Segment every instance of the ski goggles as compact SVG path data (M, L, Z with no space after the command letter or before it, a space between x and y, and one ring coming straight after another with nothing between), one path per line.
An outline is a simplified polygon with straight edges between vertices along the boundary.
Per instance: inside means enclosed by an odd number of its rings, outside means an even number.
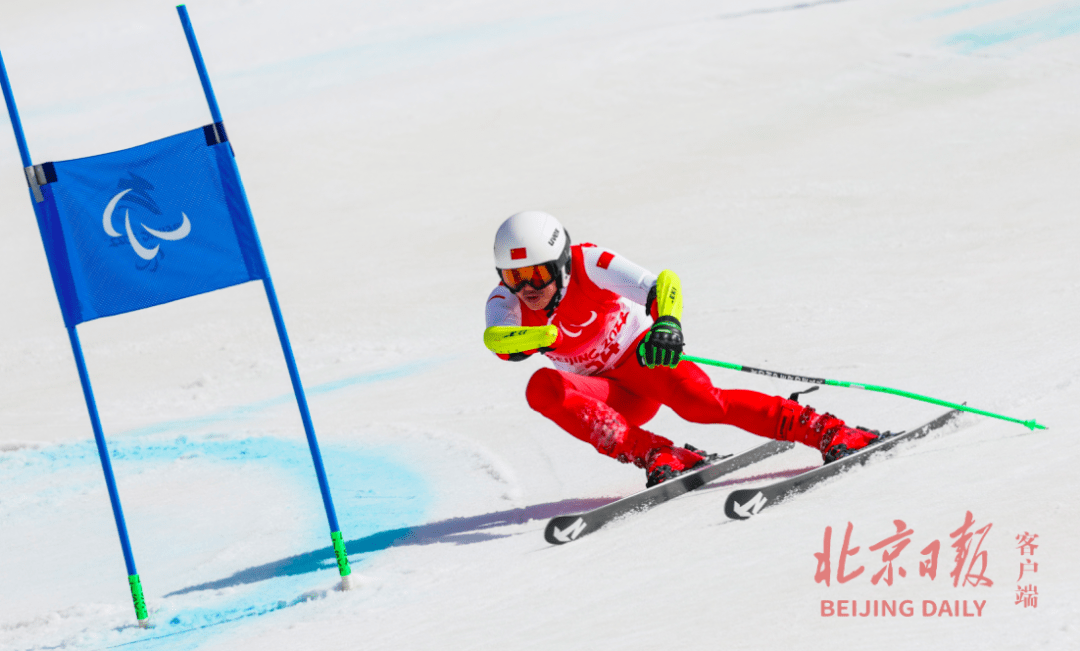
M522 290L527 284L538 290L545 288L555 280L554 263L548 263L512 269L500 269L499 271L502 282L511 292L516 293Z

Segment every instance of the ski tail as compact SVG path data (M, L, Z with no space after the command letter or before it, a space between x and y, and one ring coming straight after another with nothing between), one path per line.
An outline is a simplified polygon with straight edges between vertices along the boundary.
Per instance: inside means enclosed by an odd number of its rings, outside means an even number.
M735 490L726 499L724 509L726 515L732 519L747 519L757 514L762 510L809 490L816 485L845 471L850 468L864 464L873 456L891 449L902 443L919 439L949 424L960 414L960 410L952 409L919 427L894 435L874 443L850 455L791 477L759 487Z

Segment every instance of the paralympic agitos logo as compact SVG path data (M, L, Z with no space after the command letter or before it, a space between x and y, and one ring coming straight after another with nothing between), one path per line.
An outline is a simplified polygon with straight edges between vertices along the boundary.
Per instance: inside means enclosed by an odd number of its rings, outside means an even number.
M102 226L105 232L112 240L113 246L121 245L126 242L134 252L146 264L136 264L139 269L156 270L159 258L163 258L165 253L161 249L161 242L179 241L187 237L191 231L191 223L187 215L181 211L179 223L161 224L164 228L159 230L148 226L140 220L139 212L147 211L155 217L163 216L163 212L149 193L155 188L148 180L129 172L129 178L120 180L117 185L118 192L114 194L104 209ZM113 219L118 207L124 209L123 232L117 231ZM135 210L138 228L133 228L131 212ZM144 214L143 219L151 220Z

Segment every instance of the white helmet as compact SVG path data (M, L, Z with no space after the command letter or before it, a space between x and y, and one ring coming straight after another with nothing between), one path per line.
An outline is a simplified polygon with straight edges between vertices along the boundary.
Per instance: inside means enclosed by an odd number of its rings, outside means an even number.
M504 221L497 231L494 244L494 253L496 269L502 280L502 270L526 267L533 265L543 265L548 266L559 290L547 310L553 312L567 285L571 268L571 245L569 236L562 224L550 214L540 211L525 211L513 215Z

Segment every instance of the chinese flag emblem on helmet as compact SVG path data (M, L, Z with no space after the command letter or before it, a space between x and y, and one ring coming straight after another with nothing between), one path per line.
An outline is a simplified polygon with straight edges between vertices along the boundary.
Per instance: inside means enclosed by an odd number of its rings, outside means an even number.
M526 248L522 247L523 248L514 248L510 250L512 260L519 260L527 258Z

